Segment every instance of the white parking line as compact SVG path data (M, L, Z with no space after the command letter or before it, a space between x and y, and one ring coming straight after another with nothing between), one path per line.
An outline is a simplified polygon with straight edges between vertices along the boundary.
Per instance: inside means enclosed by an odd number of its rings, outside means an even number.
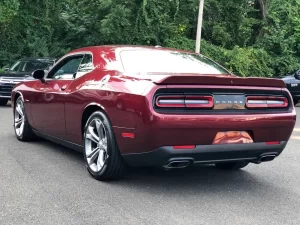
M300 136L291 136L291 139L298 140L300 140Z
M300 128L294 128L294 132L300 132Z
M299 133L295 134L297 133L293 133L296 135L292 135L291 138L291 139L296 140L300 140L300 136L297 134ZM300 132L300 128L294 128L293 132L299 132Z

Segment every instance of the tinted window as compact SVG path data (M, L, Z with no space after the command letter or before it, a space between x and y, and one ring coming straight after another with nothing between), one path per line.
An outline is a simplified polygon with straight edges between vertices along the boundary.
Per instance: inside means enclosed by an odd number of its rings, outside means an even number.
M47 68L52 65L53 65L54 62L52 61L27 61L22 68L23 69L19 71L22 72L32 72L39 69L43 69L43 70Z
M18 61L8 70L10 71L14 71L14 72L18 71L19 67L20 68L21 63L22 62Z
M82 60L83 56L84 55L75 55L77 56L72 56L68 57L63 60L50 71L47 77L47 78L60 79L73 79L75 75Z
M93 70L94 68L93 62L92 59L92 55L90 54L86 54L83 59L80 65L76 75L76 78L80 77Z
M54 64L54 61L42 60L21 60L23 61L19 61L13 65L10 69L10 71L27 72L32 72L38 69L45 69Z
M180 73L186 73L209 74L228 74L230 73L214 62L203 56L194 54L175 52L176 51L156 50L149 50L125 50L120 53L122 63L125 71L132 72L151 72Z

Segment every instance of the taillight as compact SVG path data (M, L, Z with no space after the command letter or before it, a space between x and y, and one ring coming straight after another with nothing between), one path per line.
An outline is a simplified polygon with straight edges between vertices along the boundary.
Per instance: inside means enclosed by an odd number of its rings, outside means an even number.
M185 101L186 108L187 107L194 107L199 108L197 107L204 108L209 108L213 107L213 97L211 96L186 96Z
M213 97L211 96L183 95L165 95L157 97L156 102L156 106L161 107L168 107L197 108L212 108L214 104L213 101Z
M247 99L246 104L247 108L284 108L288 106L288 102L287 98L283 97L264 96L248 96Z
M157 96L156 105L159 107L185 107L185 96L159 96L158 98Z

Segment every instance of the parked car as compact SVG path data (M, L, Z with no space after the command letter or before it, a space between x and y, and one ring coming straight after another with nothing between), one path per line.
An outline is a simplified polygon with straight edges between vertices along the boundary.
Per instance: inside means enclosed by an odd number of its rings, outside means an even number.
M294 104L297 105L300 99L300 69L293 74L289 75L288 75L282 78L281 78L285 83L287 88L290 92L293 98Z
M214 164L221 169L240 169L251 163L258 163L270 161L279 156L286 146L295 125L296 114L292 98L283 81L279 79L253 78L243 78L235 76L213 61L203 56L191 52L162 48L130 46L101 46L83 48L72 51L59 60L47 74L44 70L38 70L33 73L34 80L18 84L12 91L12 104L14 115L14 128L17 139L24 141L34 140L35 136L42 137L83 153L87 169L92 176L99 180L115 179L121 176L127 166L155 166L169 169L186 167L193 164Z
M20 60L19 60L15 63L10 68L6 68L4 73L0 73L0 105L6 105L8 101L11 97L11 93L12 89L17 83L28 80L32 80L33 79L31 75L33 71L37 70L38 69L42 69L46 70L51 68L50 67L54 65L55 61L55 59L51 58L24 58Z

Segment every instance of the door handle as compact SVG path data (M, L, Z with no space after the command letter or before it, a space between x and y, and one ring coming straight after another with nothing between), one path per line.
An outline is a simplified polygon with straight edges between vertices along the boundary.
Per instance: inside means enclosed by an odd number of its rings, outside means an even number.
M61 90L64 91L67 87L67 85L65 85L61 87Z

